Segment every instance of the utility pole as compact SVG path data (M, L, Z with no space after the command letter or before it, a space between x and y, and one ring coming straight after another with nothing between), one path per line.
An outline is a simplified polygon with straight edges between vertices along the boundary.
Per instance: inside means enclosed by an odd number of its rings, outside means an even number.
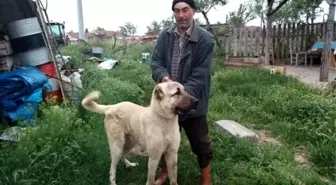
M77 0L77 7L78 19L78 23L79 39L81 40L85 40L84 34L84 30L83 15L82 4L82 0Z
M320 69L320 79L318 79L322 82L327 82L329 77L330 60L331 54L331 45L333 37L334 21L335 14L335 10L336 0L326 0L326 1L329 5L329 12L327 22L325 35L324 50L321 68Z
M270 55L271 43L270 43L271 41L270 36L271 38L272 26L272 20L270 15L267 15L266 28L266 32L265 49L265 60L264 64L266 65L270 65ZM274 60L273 63L274 65Z

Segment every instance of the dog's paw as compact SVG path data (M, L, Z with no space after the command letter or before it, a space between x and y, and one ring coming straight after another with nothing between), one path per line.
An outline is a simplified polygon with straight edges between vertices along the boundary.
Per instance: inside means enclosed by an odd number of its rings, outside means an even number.
M129 167L134 167L138 166L138 163L132 163L130 162L126 164L127 169Z

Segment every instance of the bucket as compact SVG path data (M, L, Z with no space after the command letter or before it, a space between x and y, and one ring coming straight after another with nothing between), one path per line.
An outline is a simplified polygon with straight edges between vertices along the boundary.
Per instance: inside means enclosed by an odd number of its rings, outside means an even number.
M43 96L44 100L47 101L54 101L59 104L62 103L63 97L62 98L62 93L60 88L60 84L56 78L53 77L57 77L57 74L56 67L53 62L49 62L44 64L38 66L38 67L43 73L47 75L49 83L50 83L52 88L51 89L47 89Z
M104 48L98 47L93 47L92 50L92 54L93 56L98 58L102 58L104 52Z
M20 61L21 66L37 66L46 63L50 61L50 56L49 51L44 39L41 27L37 18L38 17L31 17L33 18L28 18L15 21L8 24L8 33L13 51L17 56Z
M142 62L145 63L149 63L151 58L150 53L142 53Z
M104 48L100 47L92 47L92 53L97 54L103 54L104 52Z

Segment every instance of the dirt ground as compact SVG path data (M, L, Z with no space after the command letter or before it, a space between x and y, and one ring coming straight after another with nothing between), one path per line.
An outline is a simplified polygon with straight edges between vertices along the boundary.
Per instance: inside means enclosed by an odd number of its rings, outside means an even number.
M320 70L320 66L294 66L286 65L286 75L297 77L301 82L312 85L316 87L324 88L329 83L327 82L319 82ZM329 81L335 80L336 76L336 71L330 70L329 71ZM263 66L266 68L270 68L273 66Z

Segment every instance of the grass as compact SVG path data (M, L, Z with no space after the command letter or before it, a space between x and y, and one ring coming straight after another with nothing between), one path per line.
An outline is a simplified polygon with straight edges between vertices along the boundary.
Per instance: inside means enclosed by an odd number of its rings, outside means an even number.
M210 128L210 136L214 150L213 174L213 181L214 185L226 184L231 185L297 185L302 184L313 185L334 184L325 182L322 177L332 179L336 177L335 172L336 137L335 132L336 104L331 95L325 92L311 88L300 83L294 79L278 75L271 75L267 72L257 69L243 69L221 68L218 57L215 61L209 116ZM15 147L4 146L0 152L0 184L55 185L67 184L72 185L99 185L108 184L110 158L103 126L103 116L83 110L78 104L68 107L42 104L35 122L39 129L27 129L22 138L21 142ZM114 103L125 100L145 105L149 103L150 94L154 84L150 75L150 70L148 66L139 64L141 53L151 51L152 45L129 47L125 53L117 52L109 46L105 46L105 55L122 61L118 67L109 71L96 70L93 63L83 62L79 53L83 49L76 46L68 46L63 53L74 56L74 64L87 69L83 78L85 90L79 94L80 98L92 90L99 90L103 93L99 103ZM258 144L251 141L239 140L219 132L216 128L214 122L221 119L233 119L251 128L260 130L265 128L280 138L282 145ZM179 185L199 184L199 172L196 159L190 149L184 133L181 134L183 138L179 154L178 175ZM117 183L121 185L145 184L147 174L147 158L132 156L130 160L139 162L139 166L134 168L125 168L120 162L117 173ZM299 146L304 146L307 150L308 160L312 163L312 167L306 168L296 164L294 157L295 148Z

